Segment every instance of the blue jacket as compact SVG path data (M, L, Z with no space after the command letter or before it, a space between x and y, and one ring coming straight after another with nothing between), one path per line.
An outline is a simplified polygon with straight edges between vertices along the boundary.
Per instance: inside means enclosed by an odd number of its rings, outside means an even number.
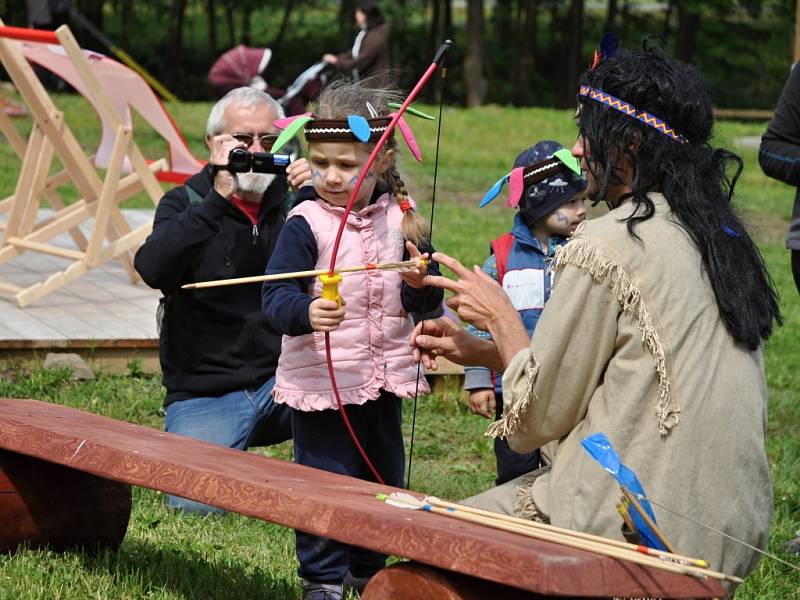
M546 249L542 249L541 244L521 218L518 212L514 219L514 226L511 232L513 240L505 265L497 265L498 256L493 252L501 238L496 239L490 248L491 254L483 266L483 271L499 282L519 313L526 327L529 336L532 336L541 313L550 295L552 283L552 278L549 267L556 249L567 242L567 238L556 236L550 237ZM482 367L466 367L465 372L465 389L494 388L497 394L502 394L502 377ZM469 325L468 330L473 334L485 339L490 339L490 335Z

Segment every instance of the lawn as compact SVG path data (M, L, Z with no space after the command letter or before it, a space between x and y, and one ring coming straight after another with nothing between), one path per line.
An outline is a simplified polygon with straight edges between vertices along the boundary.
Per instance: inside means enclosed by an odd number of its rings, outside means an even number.
M118 552L52 554L46 551L23 550L12 556L0 555L0 599L58 598L62 599L297 598L299 591L291 530L234 515L206 517L182 517L168 512L159 493L135 488L133 512L126 540ZM794 289L783 239L791 210L793 189L762 176L754 149L735 147L736 137L761 135L765 123L720 123L715 143L739 151L746 165L738 190L738 205L753 229L780 293L785 322L765 347L770 397L768 448L775 490L775 511L769 550L788 560L798 560L782 552L781 545L800 528L800 439L800 371L796 366L800 348L800 299ZM508 227L512 215L500 204L480 210L475 206L485 190L509 168L517 152L541 139L553 138L569 145L576 136L571 111L490 107L473 110L444 108L433 236L434 245L469 264L482 262L490 240ZM491 441L481 435L487 421L470 414L461 399L457 379L440 381L434 394L420 399L414 445L412 488L448 498L460 498L489 487L494 479ZM76 384L63 372L0 363L0 396L38 398L157 428L162 424L161 402L163 391L157 378L143 375L134 363L128 376L101 373L95 381ZM736 595L744 600L800 598L800 575L774 561L765 558ZM426 159L421 166L404 156L400 169L424 213L430 210L436 125L409 117ZM63 95L56 100L84 146L90 150L99 138L99 125L82 100ZM199 157L205 156L202 134L209 104L188 103L168 107ZM7 143L0 142L0 197L12 193L19 163ZM164 152L158 138L137 119L136 138L149 158ZM290 460L291 448L286 444L257 452ZM142 196L130 200L126 206L147 206Z

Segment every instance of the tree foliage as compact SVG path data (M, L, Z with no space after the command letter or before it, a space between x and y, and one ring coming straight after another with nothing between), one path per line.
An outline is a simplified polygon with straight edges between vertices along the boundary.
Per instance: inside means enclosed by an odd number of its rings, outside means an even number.
M595 45L606 30L619 32L623 46L638 47L647 35L659 34L670 55L700 65L720 107L772 108L782 88L791 60L796 0L672 0L659 4L630 0L607 0L601 3L582 0L467 0L464 4L448 0L400 0L381 4L392 25L392 56L400 84L407 87L424 68L443 39L450 36L457 44L448 57L448 101L474 105L486 102L523 105L568 106L574 103L574 82L589 62ZM356 28L352 17L356 0L152 0L146 3L129 0L73 0L72 5L184 99L206 99L212 94L205 77L211 64L222 52L239 43L273 48L273 58L265 75L271 86L284 87L325 52L337 52L351 45ZM24 2L0 0L0 14L7 25L27 25ZM74 22L79 41L87 48L109 52ZM429 91L428 100L434 100L436 91Z

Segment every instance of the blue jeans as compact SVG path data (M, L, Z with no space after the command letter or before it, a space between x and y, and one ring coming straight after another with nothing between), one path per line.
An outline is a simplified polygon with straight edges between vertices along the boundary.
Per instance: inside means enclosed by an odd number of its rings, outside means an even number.
M295 461L300 464L374 482L373 476L361 457L344 425L338 410L329 409L320 411L293 411L292 422L294 434ZM370 460L387 485L402 487L405 459L402 431L402 406L399 398L383 390L379 398L361 405L346 405L346 411L354 430ZM296 552L300 564L299 573L301 578L318 583L340 584L349 570L354 577L370 577L385 566L386 555L341 543L331 539L308 534L298 530L296 534Z
M286 405L274 403L271 394L274 383L274 376L259 388L239 390L217 397L200 397L172 402L166 407L165 428L167 432L174 433L226 447L244 450L252 446L264 446L282 442L291 438L291 409ZM210 513L223 513L221 509L183 498L167 495L168 506L189 512Z

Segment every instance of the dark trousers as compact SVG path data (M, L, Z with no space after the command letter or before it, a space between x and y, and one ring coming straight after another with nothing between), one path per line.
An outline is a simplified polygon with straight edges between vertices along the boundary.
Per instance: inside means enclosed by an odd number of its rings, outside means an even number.
M370 481L374 480L348 433L337 410L320 411L292 411L292 424L295 458L297 463L335 473L347 475ZM402 487L405 459L402 432L402 411L401 400L392 394L384 391L378 399L361 405L346 405L347 415L360 442L370 460L387 485ZM386 555L343 544L333 540L296 531L296 552L300 564L299 573L301 578L318 583L341 583L348 571L356 577L369 577L385 566Z
M800 292L800 250L791 250L791 264L794 281L799 294Z
M496 484L500 485L520 476L528 473L540 467L540 451L536 450L530 453L521 454L512 450L505 439L494 438L494 450L496 458L497 473ZM496 394L496 420L501 419L503 408L503 394Z

